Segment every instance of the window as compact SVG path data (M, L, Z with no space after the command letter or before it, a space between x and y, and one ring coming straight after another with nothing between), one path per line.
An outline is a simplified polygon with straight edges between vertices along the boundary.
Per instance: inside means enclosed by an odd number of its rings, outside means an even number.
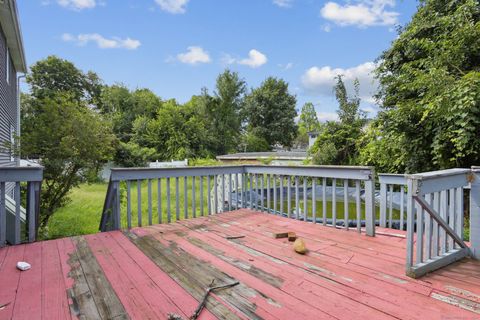
M6 81L8 85L10 82L10 55L9 50L7 47L6 54Z

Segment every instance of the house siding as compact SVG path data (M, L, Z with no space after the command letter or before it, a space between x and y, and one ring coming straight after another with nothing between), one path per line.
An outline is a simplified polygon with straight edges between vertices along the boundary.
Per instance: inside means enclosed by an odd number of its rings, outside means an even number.
M0 26L0 166L15 166L16 162L11 160L11 155L9 150L5 150L5 143L11 142L11 127L13 126L15 132L17 132L17 97L16 76L16 72L11 56L9 60L10 65L7 69L7 49L6 38L3 31ZM9 81L8 83L6 73L8 68L10 73L9 77Z

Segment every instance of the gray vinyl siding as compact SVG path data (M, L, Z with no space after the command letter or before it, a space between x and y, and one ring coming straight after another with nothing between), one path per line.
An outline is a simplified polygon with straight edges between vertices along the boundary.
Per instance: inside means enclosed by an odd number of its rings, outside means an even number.
M6 65L7 61L7 51L6 38L0 26L0 167L5 166L15 166L16 162L12 161L11 155L10 151L5 148L4 144L11 141L11 131L12 125L15 131L17 131L17 99L16 76L16 71L11 58L9 59L10 65L9 69ZM7 183L6 190L8 195L13 196L14 183ZM8 84L6 75L7 69L10 71L9 81Z
M16 76L16 71L11 58L9 59L10 65L9 69L6 65L7 61L7 49L5 36L0 27L0 166L14 166L16 163L11 161L11 155L9 150L5 150L4 143L11 141L11 125L17 131L16 125L17 119L17 99ZM10 71L9 81L8 84L6 75L7 69Z

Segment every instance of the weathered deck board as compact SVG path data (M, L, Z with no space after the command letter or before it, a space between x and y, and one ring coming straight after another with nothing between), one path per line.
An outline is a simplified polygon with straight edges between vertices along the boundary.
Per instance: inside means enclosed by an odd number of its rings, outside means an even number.
M453 318L480 319L480 262L466 259L416 280L404 276L405 240L401 235L405 232L398 231L399 236L378 235L373 238L352 230L348 231L247 210L237 211L143 228L136 228L124 233L119 231L10 247L0 249L0 307L0 319L165 319L168 313L176 313L186 319L191 315L212 279L216 279L216 285L237 281L241 282L238 286L211 294L199 319L349 319L356 318L381 319L438 319ZM305 240L309 251L306 255L298 255L292 249L292 243L284 239L273 239L272 232L293 231ZM32 270L21 272L15 268L16 263L23 260L32 263ZM232 240L226 236L244 236Z

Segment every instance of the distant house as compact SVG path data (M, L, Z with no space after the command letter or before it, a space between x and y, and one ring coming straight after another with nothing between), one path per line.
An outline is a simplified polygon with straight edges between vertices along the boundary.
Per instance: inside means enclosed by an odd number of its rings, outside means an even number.
M20 165L20 161L14 154L13 150L9 146L13 145L15 141L15 137L20 135L20 124L19 91L17 77L18 72L24 73L27 71L24 51L16 4L16 0L4 0L0 2L0 166L13 166Z
M301 165L307 159L307 155L306 151L274 151L270 152L253 152L237 153L217 156L216 159L225 163L229 163L240 162L251 164L261 164L267 161L272 165L287 165L294 164Z
M319 132L315 131L311 131L313 132L308 132L309 141L308 142L308 148L311 148L314 144L317 138L318 138Z

